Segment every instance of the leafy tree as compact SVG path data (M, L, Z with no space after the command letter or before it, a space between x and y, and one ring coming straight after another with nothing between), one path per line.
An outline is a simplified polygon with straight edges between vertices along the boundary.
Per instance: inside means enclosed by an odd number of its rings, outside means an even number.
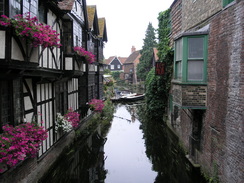
M159 43L157 48L158 50L159 61L164 62L165 64L165 74L162 76L156 76L155 73L155 68L152 68L148 75L147 74L146 83L146 109L148 117L149 118L153 119L154 122L155 120L160 121L164 118L163 117L166 112L166 110L168 102L169 92L171 84L173 56L172 48L170 46L169 35L170 31L169 24L169 20L170 10L166 10L166 11L160 13L158 18L159 22L159 27L158 31L159 39Z
M152 58L153 48L156 47L156 41L155 30L150 22L147 28L145 37L144 42L142 49L140 53L141 53L140 62L137 66L137 75L139 79L144 80L145 80L148 73L153 66L152 63Z
M120 73L122 72L118 71L113 71L112 74L113 78L117 81L120 80Z

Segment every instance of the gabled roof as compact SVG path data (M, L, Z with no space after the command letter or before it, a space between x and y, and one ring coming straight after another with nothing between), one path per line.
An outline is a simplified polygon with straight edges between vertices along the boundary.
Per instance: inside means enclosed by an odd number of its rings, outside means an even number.
M136 62L139 56L140 58L140 50L136 51L135 51L132 53L130 55L127 59L124 64L130 64L135 63L135 60Z
M118 59L122 64L124 64L125 60L126 62L127 57L120 57L114 56L110 56L109 58L105 60L105 64L109 65L115 58L119 58Z
M58 2L58 8L61 10L66 10L71 11L73 7L73 5L75 1L76 0L64 0L60 2Z
M99 34L99 30L98 21L97 14L96 5L87 5L87 9L88 21L89 29L93 29L95 30L97 34Z
M107 42L108 41L107 38L106 21L105 18L99 18L98 21L99 29L99 33L101 33L97 36L100 38L104 41Z

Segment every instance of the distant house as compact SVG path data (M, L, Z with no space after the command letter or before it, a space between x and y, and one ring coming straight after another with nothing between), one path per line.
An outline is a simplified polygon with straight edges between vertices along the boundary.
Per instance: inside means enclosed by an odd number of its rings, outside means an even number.
M122 57L112 56L107 59L106 60L106 64L108 65L108 69L110 69L112 71L122 71L124 70L123 65L123 64L127 58L128 57Z
M128 81L130 83L136 84L137 82L137 73L136 75L137 66L139 62L139 58L141 57L140 50L136 51L135 47L133 46L131 50L131 54L130 55L126 60L124 63L124 79Z

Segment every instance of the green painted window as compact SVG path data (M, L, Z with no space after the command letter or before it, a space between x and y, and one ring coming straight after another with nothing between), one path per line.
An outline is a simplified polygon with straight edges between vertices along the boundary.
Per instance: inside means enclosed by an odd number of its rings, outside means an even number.
M223 0L223 7L224 7L230 3L234 1L235 0Z
M181 79L182 77L182 39L180 39L176 41L175 44L175 62L176 76L175 74L176 79Z
M200 35L198 36L186 36L179 39L175 41L175 51L174 78L177 80L183 82L191 82L195 83L202 82L206 82L207 76L207 68L206 70L207 64L207 35Z

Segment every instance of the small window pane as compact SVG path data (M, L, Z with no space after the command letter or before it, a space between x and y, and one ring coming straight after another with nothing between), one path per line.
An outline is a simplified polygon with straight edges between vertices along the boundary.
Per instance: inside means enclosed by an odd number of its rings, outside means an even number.
M10 9L10 16L13 17L16 15L21 13L20 9L21 11L21 7L20 0L12 0L10 6L11 6Z
M181 61L177 61L179 62L176 62L176 79L181 79L182 77L182 65Z
M117 68L120 69L121 68L120 65L117 65Z
M188 80L203 80L203 63L205 62L201 61L188 61Z
M1 15L5 14L4 9L4 0L0 0L0 15Z
M110 65L110 69L114 69L114 65Z
M175 47L176 51L175 49L176 55L176 61L181 60L182 60L182 39L178 40L177 40L175 44L176 49Z
M203 40L205 39L201 38L189 38L188 41L188 58L203 58Z

